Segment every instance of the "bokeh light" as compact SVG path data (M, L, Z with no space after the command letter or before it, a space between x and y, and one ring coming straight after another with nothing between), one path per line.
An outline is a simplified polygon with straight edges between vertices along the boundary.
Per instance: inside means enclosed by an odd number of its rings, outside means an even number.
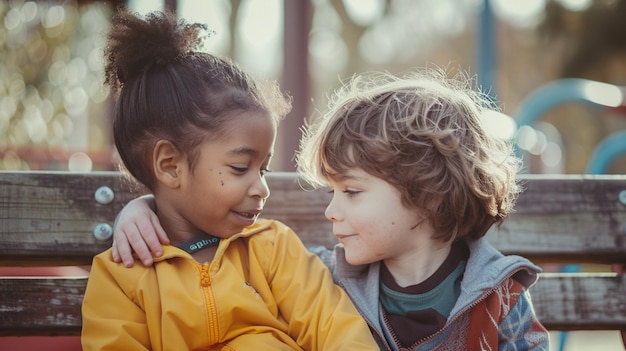
M2 57L0 61L0 169L69 169L70 164L84 170L86 162L67 161L80 150L107 150L95 153L111 153L110 126L110 106L108 89L104 86L103 61L102 56L105 32L110 20L111 9L104 1L77 5L72 3L23 1L0 2L0 53ZM108 160L103 163L99 161L97 166L108 170L114 166Z

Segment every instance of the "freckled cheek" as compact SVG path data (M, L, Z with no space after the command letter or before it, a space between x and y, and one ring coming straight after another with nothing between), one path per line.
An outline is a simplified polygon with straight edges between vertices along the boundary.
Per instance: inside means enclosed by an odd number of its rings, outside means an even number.
M387 233L395 231L399 229L398 226L395 221L386 221L382 220L375 221L377 220L372 220L368 223L367 223L365 228L369 228L369 232L373 231L378 235L383 235Z
M225 184L225 182L223 178L222 177L222 172L220 171L218 171L219 179L219 184L220 186L224 186ZM213 169L212 168L208 171L213 172Z

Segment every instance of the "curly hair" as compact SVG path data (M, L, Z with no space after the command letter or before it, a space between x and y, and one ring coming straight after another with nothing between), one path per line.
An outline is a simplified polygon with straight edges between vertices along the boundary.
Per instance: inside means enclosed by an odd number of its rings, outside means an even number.
M471 80L463 74L450 79L443 70L424 68L400 77L385 73L378 73L354 77L331 97L329 111L305 128L297 156L298 171L306 181L316 188L326 185L327 181L352 169L360 169L391 184L401 192L403 205L421 210L435 230L435 239L447 241L462 237L477 238L483 236L492 224L501 222L513 208L521 188L516 179L521 163L514 154L511 142L496 137L487 132L480 116L494 105L484 94L471 89Z
M227 122L244 111L258 111L270 114L277 123L290 109L289 99L279 91L277 84L260 84L231 61L199 51L200 44L209 33L205 25L188 23L168 12L152 12L143 17L120 8L114 16L104 52L106 61L105 72L106 82L117 96L113 124L115 144L127 171L150 190L154 190L155 180L150 159L154 145L161 139L169 140L187 156L192 170L199 156L197 146L206 139L219 137Z

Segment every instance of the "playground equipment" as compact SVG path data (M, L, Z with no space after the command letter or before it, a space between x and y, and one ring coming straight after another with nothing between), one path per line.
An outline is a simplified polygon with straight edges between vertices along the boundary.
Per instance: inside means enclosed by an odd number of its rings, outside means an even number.
M626 105L624 98L626 87L623 87L601 82L576 78L568 78L550 82L533 91L521 104L515 118L518 125L518 131L525 126L531 126L550 109L558 105L578 101L605 108L620 108ZM613 160L622 154L626 153L626 131L618 131L605 138L595 148L587 164L586 174L604 174ZM569 264L561 267L561 272L577 272L581 269L579 265ZM559 340L559 350L563 351L567 338L567 332L561 332Z

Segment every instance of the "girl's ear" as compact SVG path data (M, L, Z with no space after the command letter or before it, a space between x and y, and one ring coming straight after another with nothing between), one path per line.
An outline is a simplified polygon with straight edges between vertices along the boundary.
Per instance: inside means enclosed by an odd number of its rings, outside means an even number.
M186 159L176 146L169 141L165 140L159 140L156 144L153 150L153 155L152 159L153 163L153 168L155 172L155 177L158 182L170 188L176 188L180 186L182 177L184 173L186 165Z

